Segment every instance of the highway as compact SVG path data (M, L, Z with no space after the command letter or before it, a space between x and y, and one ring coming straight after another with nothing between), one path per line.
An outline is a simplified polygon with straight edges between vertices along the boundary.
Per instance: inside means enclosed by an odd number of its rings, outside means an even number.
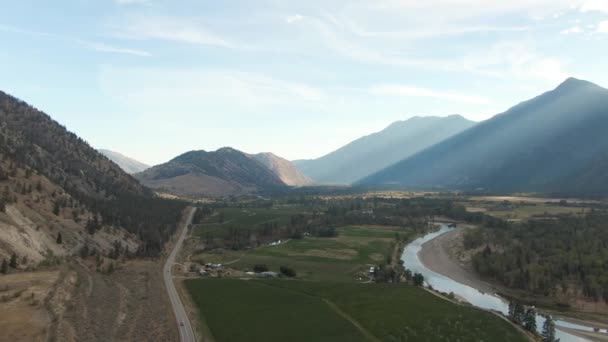
M165 284L173 309L177 323L181 342L196 342L196 340L192 327L185 309L173 282L172 267L174 265L176 256L179 251L188 232L188 227L191 222L196 209L197 208L191 208L184 226L182 229L181 233L163 268L163 276Z

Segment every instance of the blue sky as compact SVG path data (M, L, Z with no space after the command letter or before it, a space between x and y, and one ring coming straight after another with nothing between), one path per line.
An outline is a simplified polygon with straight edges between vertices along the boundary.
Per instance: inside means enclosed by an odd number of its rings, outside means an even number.
M44 111L96 147L112 149L150 164L161 163L185 151L196 149L214 150L227 145L252 153L270 151L289 159L316 158L362 135L380 130L392 122L415 116L460 114L476 121L486 119L521 101L551 89L571 75L608 87L608 0L461 0L279 1L77 0L35 1L5 1L0 12L0 88Z

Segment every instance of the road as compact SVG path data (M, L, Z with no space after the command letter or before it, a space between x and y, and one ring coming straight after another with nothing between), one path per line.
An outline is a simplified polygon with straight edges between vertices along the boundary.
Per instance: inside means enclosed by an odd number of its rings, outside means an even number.
M181 247L186 236L196 208L191 208L184 226L180 235L163 268L163 276L165 284L173 309L178 326L181 342L197 342L190 322L185 309L173 282L172 267L174 265L176 256Z

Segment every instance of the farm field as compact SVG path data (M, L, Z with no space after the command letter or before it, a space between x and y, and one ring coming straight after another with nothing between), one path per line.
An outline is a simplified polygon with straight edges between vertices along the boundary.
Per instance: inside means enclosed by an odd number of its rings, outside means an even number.
M334 237L321 237L305 236L300 239L291 239L279 245L261 247L236 251L225 249L210 250L193 256L191 260L203 263L209 262L227 264L233 268L244 270L251 270L255 264L266 264L271 270L278 271L279 267L285 265L295 269L299 278L313 280L351 281L360 277L365 277L365 273L369 266L385 262L394 249L397 234L400 239L409 239L413 233L409 230L395 227L363 225L365 226L346 226L337 228L338 236Z
M504 320L489 313L466 306L458 305L442 299L420 288L405 285L375 284L272 280L200 279L185 281L189 291L216 340L233 342L254 340L275 341L439 341L526 341L525 337ZM234 329L234 322L238 322L240 329Z
M577 206L565 206L561 205L557 202L532 202L528 201L510 202L487 201L477 200L470 200L472 201L459 203L466 207L468 212L481 212L498 218L510 220L527 220L533 218L542 218L561 215L581 215L589 211L589 208Z

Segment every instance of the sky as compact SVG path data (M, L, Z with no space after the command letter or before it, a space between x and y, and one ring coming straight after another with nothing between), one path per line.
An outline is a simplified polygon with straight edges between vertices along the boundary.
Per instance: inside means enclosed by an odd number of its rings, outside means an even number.
M150 164L159 164L189 150L213 150L227 145L250 153L271 152L291 160L319 157L359 137L378 131L395 121L417 116L460 114L478 122L553 88L569 77L579 77L608 88L608 0L388 0L228 1L206 0L99 0L15 1L1 0L0 23L0 89L25 101L48 114L95 147L110 149Z

